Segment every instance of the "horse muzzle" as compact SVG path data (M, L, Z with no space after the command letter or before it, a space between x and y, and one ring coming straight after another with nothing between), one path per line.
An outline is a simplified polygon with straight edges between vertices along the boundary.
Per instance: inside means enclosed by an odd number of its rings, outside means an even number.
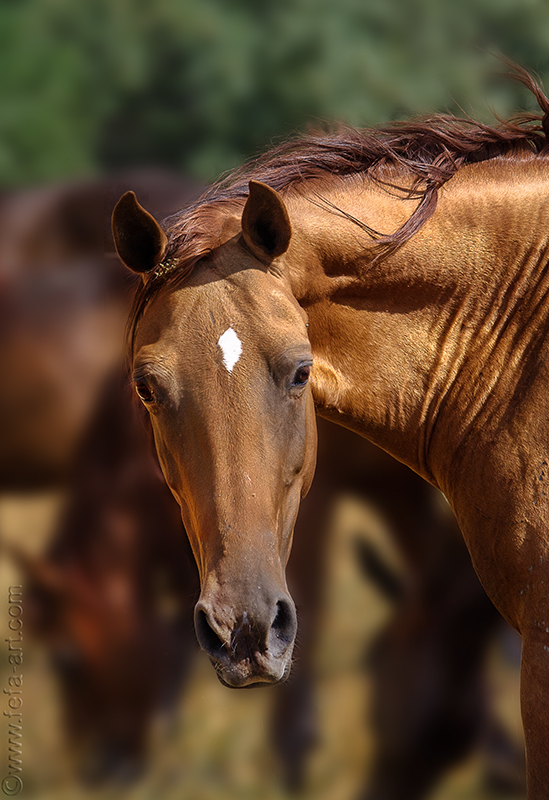
M220 681L225 685L234 688L240 688L257 684L275 684L287 679L291 668L291 658L297 630L297 617L294 603L288 595L283 595L274 602L251 606L237 615L234 608L225 604L215 608L206 598L201 598L195 608L195 629L200 646L208 654Z

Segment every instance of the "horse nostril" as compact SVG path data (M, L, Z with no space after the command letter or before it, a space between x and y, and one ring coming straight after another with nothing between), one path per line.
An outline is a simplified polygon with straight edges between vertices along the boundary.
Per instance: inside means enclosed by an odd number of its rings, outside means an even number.
M295 607L291 598L282 598L274 605L266 606L252 616L247 612L243 612L240 622L236 624L230 634L230 642L222 640L222 631L216 632L216 621L207 605L200 601L195 608L195 630L199 644L215 663L227 666L233 662L248 661L253 662L258 654L265 654L266 649L274 659L280 659L289 655L294 641L297 628Z
M273 620L269 634L269 649L275 654L282 654L293 643L297 629L297 622L294 604L287 600L279 600L276 606L276 614Z
M197 609L195 613L195 629L198 641L203 650L216 659L222 659L226 654L226 649L225 645L210 625L206 611L202 609Z

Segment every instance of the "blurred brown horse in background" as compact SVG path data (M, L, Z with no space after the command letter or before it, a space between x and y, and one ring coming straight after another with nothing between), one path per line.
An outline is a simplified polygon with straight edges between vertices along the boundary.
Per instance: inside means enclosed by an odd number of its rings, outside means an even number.
M124 375L119 369L106 384L96 410L74 459L65 508L44 555L31 557L20 547L16 553L25 576L25 623L29 631L45 645L58 681L67 744L84 782L91 784L106 780L125 783L141 775L146 764L152 725L159 716L169 723L177 704L179 690L197 646L191 620L198 584L196 570L177 507L166 486L150 446L150 438Z
M131 355L135 388L150 413L157 449L167 482L178 501L200 573L201 595L195 610L195 629L222 682L232 687L279 682L289 674L297 622L285 575L299 503L311 485L316 457L315 411L368 437L444 492L455 512L477 572L490 598L523 637L521 705L527 745L529 799L542 800L549 790L549 701L546 689L549 660L547 529L547 373L549 212L545 197L549 189L546 131L549 127L549 101L526 72L514 76L533 91L543 114L490 126L446 116L369 132L344 131L285 143L213 188L194 207L171 219L167 235L129 192L118 203L112 221L121 260L145 277L134 306Z
M133 282L115 254L109 220L113 203L121 188L138 183L159 219L191 198L197 189L185 180L163 172L143 171L106 179L68 183L5 195L0 204L0 369L3 379L0 401L0 490L20 490L58 485L67 479L80 438L93 413L106 376L123 359L122 342Z
M189 199L197 189L185 179L162 172L145 171L124 176L52 186L4 196L0 210L0 368L4 377L0 405L0 492L23 492L62 487L70 498L63 518L45 557L31 556L26 542L8 543L26 573L29 598L25 611L27 629L46 642L60 679L68 739L80 756L87 779L133 773L142 760L154 711L176 693L165 688L182 678L190 647L187 618L193 590L182 527L157 466L130 402L120 405L123 335L133 282L115 254L109 218L120 189L138 182L160 218ZM176 618L168 622L159 616L155 598L159 572L171 574L178 592L190 591L185 603L176 603ZM156 642L163 657L151 665L151 644ZM109 376L116 367L116 388Z

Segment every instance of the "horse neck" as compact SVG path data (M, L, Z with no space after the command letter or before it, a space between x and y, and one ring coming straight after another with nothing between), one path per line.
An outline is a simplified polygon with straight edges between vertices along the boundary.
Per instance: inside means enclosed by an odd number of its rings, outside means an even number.
M441 488L446 488L448 463L476 425L498 425L525 369L534 369L549 327L549 280L544 269L549 240L549 213L543 203L549 184L542 160L515 164L500 162L467 166L441 191L436 213L415 236L385 260L373 261L373 239L349 220L328 212L302 198L290 208L295 242L289 256L289 275L296 297L307 310L315 363L313 389L318 413L360 433ZM415 204L395 197L368 183L359 187L355 183L345 192L340 189L329 198L345 211L383 233L393 232L409 216Z

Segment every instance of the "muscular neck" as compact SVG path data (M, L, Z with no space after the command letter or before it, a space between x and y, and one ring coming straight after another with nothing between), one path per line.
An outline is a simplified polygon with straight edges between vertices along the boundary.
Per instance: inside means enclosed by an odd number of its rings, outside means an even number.
M545 253L548 245L549 213L541 201L549 188L538 165L494 163L480 191L475 176L476 164L464 169L442 190L436 213L410 241L388 259L372 264L373 240L358 226L300 197L288 206L294 225L290 278L296 297L309 313L309 332L315 357L314 390L318 413L350 427L383 448L434 484L446 489L448 464L476 427L499 425L524 371L534 369L547 334L549 279L545 270ZM334 190L331 202L385 234L397 229L415 206L375 188L355 186L354 190Z

